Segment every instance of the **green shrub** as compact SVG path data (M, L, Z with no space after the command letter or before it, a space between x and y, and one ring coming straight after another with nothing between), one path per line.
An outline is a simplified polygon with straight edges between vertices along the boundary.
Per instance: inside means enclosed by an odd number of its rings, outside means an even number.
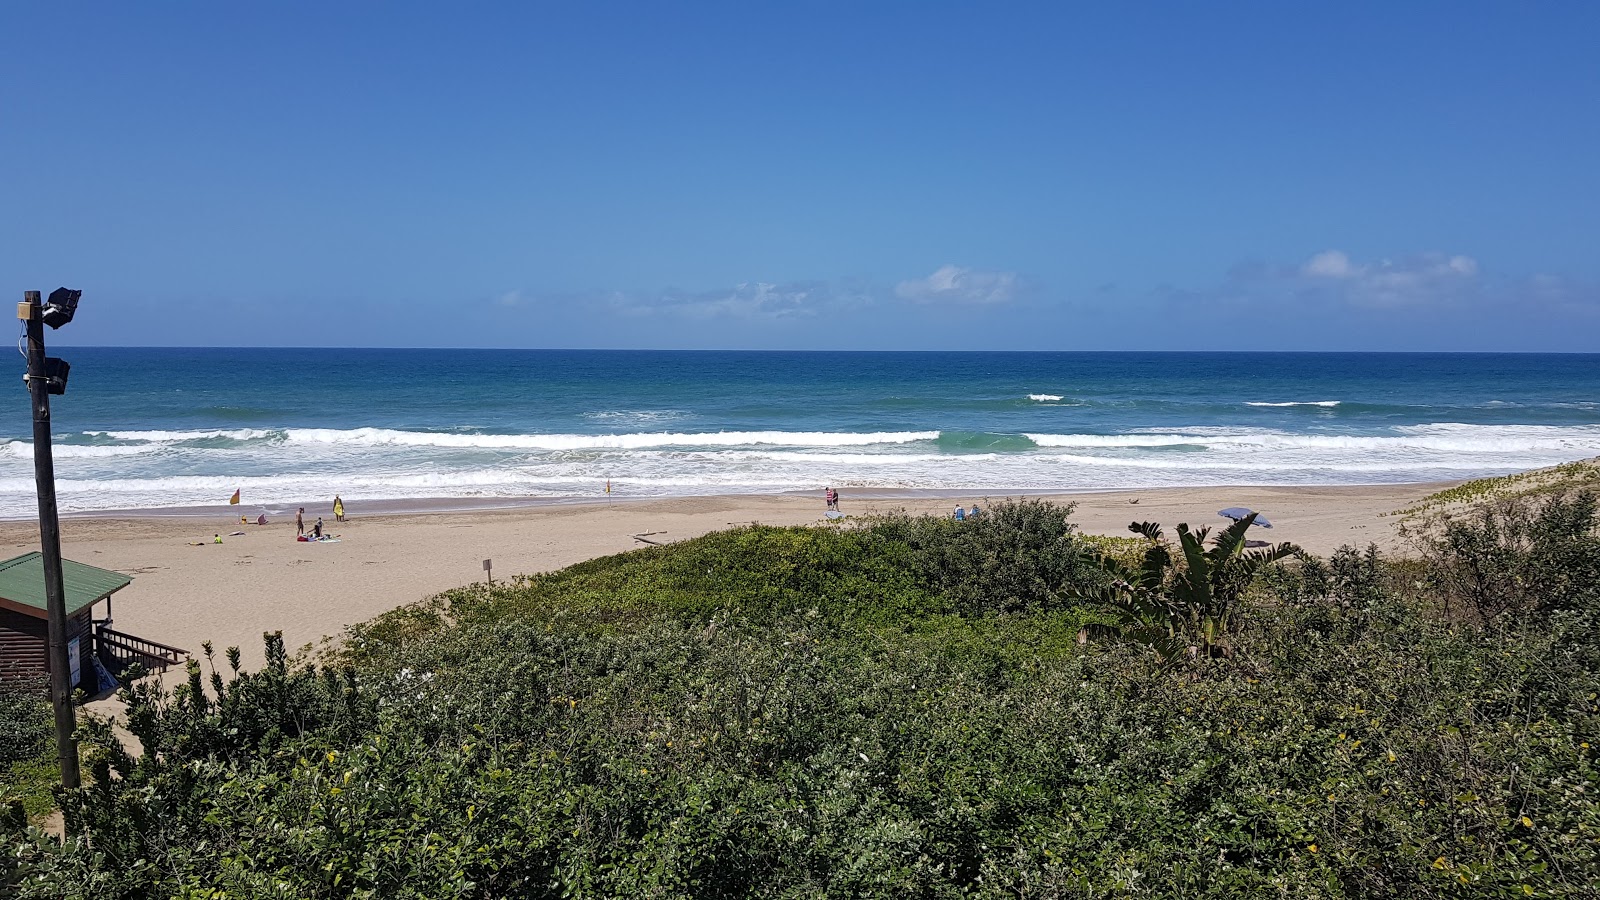
M1045 554L1008 554L993 536L934 522L892 521L858 529L743 529L506 584L465 590L359 628L334 669L292 666L273 640L263 672L195 668L172 694L146 683L127 691L130 721L150 752L132 760L102 722L83 729L92 786L65 798L70 839L62 847L36 833L8 837L6 885L16 897L43 897L1129 897L1574 897L1600 894L1600 804L1596 803L1597 637L1588 600L1482 624L1440 619L1426 579L1370 550L1277 564L1254 586L1232 637L1244 652L1233 661L1199 659L1178 676L1126 645L1078 647L1075 634L1096 612L1061 602L1060 585L1105 575L1077 568L1073 537L1043 509L996 528ZM992 558L1001 589L988 598L967 579Z
M1583 490L1574 494L1555 494L1532 501L1522 498L1485 503L1467 513L1443 519L1425 543L1431 580L1442 603L1483 621L1541 611L1592 607L1600 597L1600 535L1596 535L1597 507L1595 494Z
M52 739L52 717L47 686L43 678L0 678L0 768L16 762L32 760L48 749Z
M1076 604L1072 597L1080 588L1104 581L1095 550L1097 545L1081 537L1068 520L1073 507L1035 499L996 503L976 518L960 521L939 517L898 515L879 519L872 527L873 532L909 548L908 562L924 589L947 599L954 609L964 614L1032 612Z
M0 813L13 817L13 826L19 826L48 812L55 806L51 791L59 776L54 750L53 719L45 680L41 678L0 678ZM13 809L20 805L20 815Z

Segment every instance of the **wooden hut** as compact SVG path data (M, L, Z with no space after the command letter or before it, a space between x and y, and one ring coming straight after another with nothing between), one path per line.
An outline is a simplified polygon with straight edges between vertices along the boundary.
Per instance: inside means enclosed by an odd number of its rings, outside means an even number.
M121 634L110 629L110 596L131 583L131 578L120 573L63 559L69 666L75 674L73 685L95 694L99 686L93 661L97 656L112 672L120 668L120 663L136 659L147 664L177 662L185 651ZM41 553L36 551L0 562L0 677L48 676L49 668L45 583ZM95 605L106 601L106 618L97 621L93 616Z

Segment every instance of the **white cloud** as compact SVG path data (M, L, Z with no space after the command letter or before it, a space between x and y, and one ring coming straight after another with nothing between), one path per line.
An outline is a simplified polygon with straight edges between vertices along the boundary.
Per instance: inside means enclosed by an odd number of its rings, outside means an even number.
M870 302L870 295L848 285L820 282L785 284L752 281L738 284L730 288L704 291L668 290L653 294L635 294L614 292L595 299L614 313L629 316L668 316L681 319L707 320L713 319L779 320L813 317L844 306Z
M1333 289L1346 300L1354 304L1373 306L1399 306L1451 300L1478 291L1479 265L1469 256L1427 253L1396 260L1385 259L1374 263L1359 264L1340 250L1328 250L1315 255L1300 268L1299 273L1313 285L1320 284Z
M901 298L923 303L999 304L1010 301L1015 295L1017 288L1016 273L979 271L946 264L924 278L902 281L895 287L895 294Z
M691 317L702 318L729 316L741 318L781 318L815 315L813 290L798 286L783 286L761 282L740 283L728 291L664 296L662 307Z
M1303 266L1303 272L1312 277L1342 278L1349 277L1357 273L1348 256L1340 250L1328 250L1314 256Z

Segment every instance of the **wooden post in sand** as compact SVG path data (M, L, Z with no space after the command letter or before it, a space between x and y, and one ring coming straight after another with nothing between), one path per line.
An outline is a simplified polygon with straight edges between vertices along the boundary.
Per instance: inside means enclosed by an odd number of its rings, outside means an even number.
M44 323L39 291L28 291L18 309L19 318L24 320L27 334L27 381L33 409L33 442L41 541L41 552L46 594L49 677L54 714L58 759L63 787L76 790L80 784L79 756L73 736L76 720L71 701L70 667L67 654L65 601L58 512L54 481L49 390L43 335Z

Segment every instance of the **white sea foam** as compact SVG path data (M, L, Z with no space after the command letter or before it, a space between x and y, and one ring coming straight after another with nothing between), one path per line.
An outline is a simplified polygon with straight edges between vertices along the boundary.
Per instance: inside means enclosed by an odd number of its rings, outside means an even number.
M204 440L228 440L243 441L258 440L283 436L283 431L260 429L233 429L227 430L171 431L88 431L86 435L97 437L108 437L115 440L160 443L173 443Z
M1245 432L1233 429L1195 429L1189 433L1105 435L1079 435L1027 434L1038 446L1062 448L1145 448L1191 446L1228 451L1316 449L1323 450L1421 450L1445 453L1512 453L1540 451L1574 451L1579 455L1600 453L1600 426L1490 426L1455 424L1441 424L1396 427L1394 436L1331 435L1278 432Z
M1061 395L1045 394L1029 394L1028 397L1030 400L1043 402L1050 401L1059 401L1065 398Z
M51 446L53 458L98 458L137 455L152 452L160 448L154 446L78 445L57 443L53 442ZM34 455L34 445L30 442L11 440L3 445L4 453L13 457L32 460Z
M1245 402L1245 406L1260 407L1294 407L1298 406L1335 407L1339 406L1342 401L1334 400L1324 401L1302 401L1280 402Z
M348 500L469 497L599 497L608 478L622 496L659 496L819 489L820 485L1002 491L1010 489L1073 490L1143 486L1222 484L1309 484L1444 480L1504 473L1600 454L1600 424L1565 426L1435 424L1389 428L1361 434L1272 430L1234 426L1155 427L1118 434L1029 433L1033 446L973 453L942 451L935 431L642 433L615 435L490 435L468 432L433 433L370 428L129 432L98 433L94 444L56 444L58 485L63 510L222 505L234 489L242 489L246 507L272 509L340 492ZM31 445L14 438L0 447L0 517L32 508Z
M600 449L636 449L673 446L696 447L769 445L807 447L894 444L937 439L936 431L853 433L764 431L754 432L592 434L447 434L371 428L348 430L322 429L288 429L286 438L290 444L337 444L371 446L390 445L488 449L563 450Z
M583 418L598 421L641 423L665 421L684 417L684 413L677 410L603 410L583 414Z

